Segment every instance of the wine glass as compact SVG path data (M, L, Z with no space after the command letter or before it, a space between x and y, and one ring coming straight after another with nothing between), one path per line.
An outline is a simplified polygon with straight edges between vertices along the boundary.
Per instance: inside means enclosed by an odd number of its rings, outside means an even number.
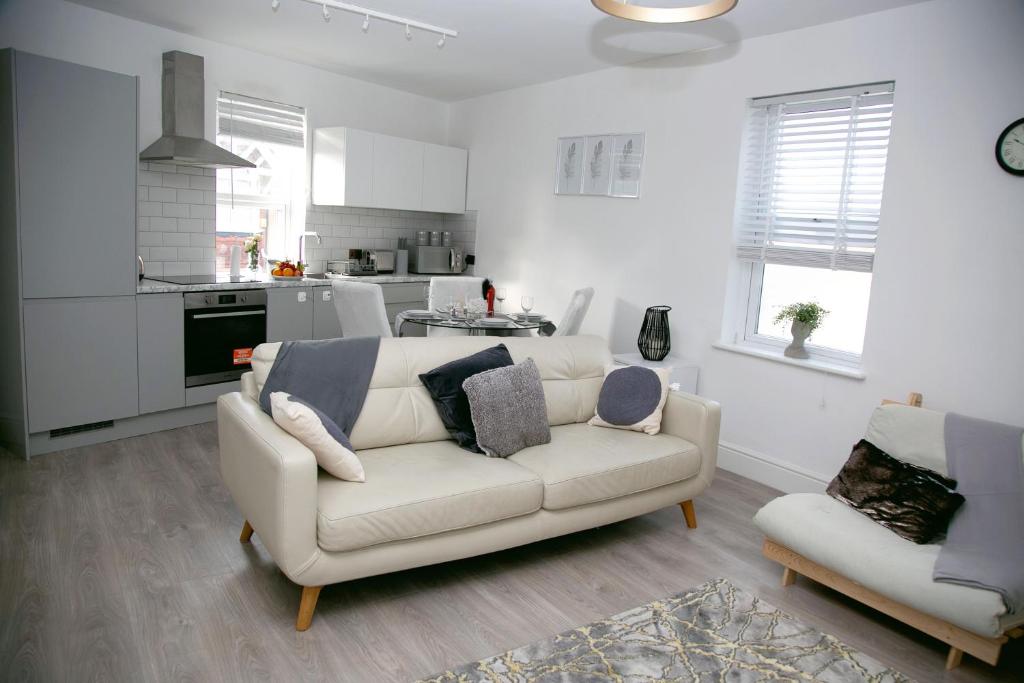
M507 288L503 287L496 288L495 298L498 302L498 313L502 313L502 305L503 301L507 298Z
M454 316L454 312L456 308L456 304L454 296L449 296L445 305L444 309L447 313L450 318Z
M529 314L534 305L534 298L531 296L521 296L521 307L524 313L524 318L529 320Z

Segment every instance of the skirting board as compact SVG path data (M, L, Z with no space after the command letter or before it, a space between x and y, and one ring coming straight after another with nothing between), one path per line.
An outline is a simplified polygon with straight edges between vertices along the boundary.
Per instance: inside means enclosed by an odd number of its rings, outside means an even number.
M787 493L823 493L828 482L819 475L800 467L728 442L720 442L718 454L718 468L737 474Z

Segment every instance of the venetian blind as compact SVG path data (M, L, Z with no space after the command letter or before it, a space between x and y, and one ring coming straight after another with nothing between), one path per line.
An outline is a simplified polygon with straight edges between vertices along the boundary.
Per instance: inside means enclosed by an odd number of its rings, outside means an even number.
M220 92L217 102L218 134L239 138L262 141L298 147L304 147L305 125L305 108L255 98L228 92Z
M872 271L893 110L894 86L893 82L751 100L748 113L736 217L737 252L740 259L751 261L858 271Z

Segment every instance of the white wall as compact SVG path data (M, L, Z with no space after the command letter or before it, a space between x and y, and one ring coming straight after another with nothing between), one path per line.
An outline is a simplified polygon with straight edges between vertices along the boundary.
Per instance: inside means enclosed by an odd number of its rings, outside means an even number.
M1003 173L992 156L996 137L1006 124L1024 115L1022 83L1024 4L1016 0L934 1L827 25L764 37L695 54L618 68L456 103L450 114L449 143L470 148L469 208L478 209L477 272L536 296L539 311L559 315L572 289L591 284L598 290L584 331L609 336L615 350L633 350L645 306L670 304L674 350L702 364L701 393L723 403L722 442L788 468L788 474L725 449L722 463L791 490L815 485L797 471L825 481L837 471L880 399L923 391L926 406L1024 425L1024 179ZM866 381L841 378L710 348L720 335L732 257L731 235L741 129L746 97L888 80L896 81L896 109L864 356ZM555 141L560 135L646 130L647 150L641 201L552 195Z

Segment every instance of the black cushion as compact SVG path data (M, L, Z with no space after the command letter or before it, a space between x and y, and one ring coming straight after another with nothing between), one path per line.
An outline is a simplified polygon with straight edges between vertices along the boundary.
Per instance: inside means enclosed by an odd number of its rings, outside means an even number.
M943 537L954 514L964 501L963 496L955 492L956 481L930 470L898 460L865 440L860 440L854 447L849 459L827 488L829 495L849 505L902 537L919 544L930 543Z
M504 344L493 347L443 365L419 376L434 401L442 421L449 433L462 448L478 453L483 452L477 445L468 397L461 385L467 378L484 371L513 365L513 360Z

